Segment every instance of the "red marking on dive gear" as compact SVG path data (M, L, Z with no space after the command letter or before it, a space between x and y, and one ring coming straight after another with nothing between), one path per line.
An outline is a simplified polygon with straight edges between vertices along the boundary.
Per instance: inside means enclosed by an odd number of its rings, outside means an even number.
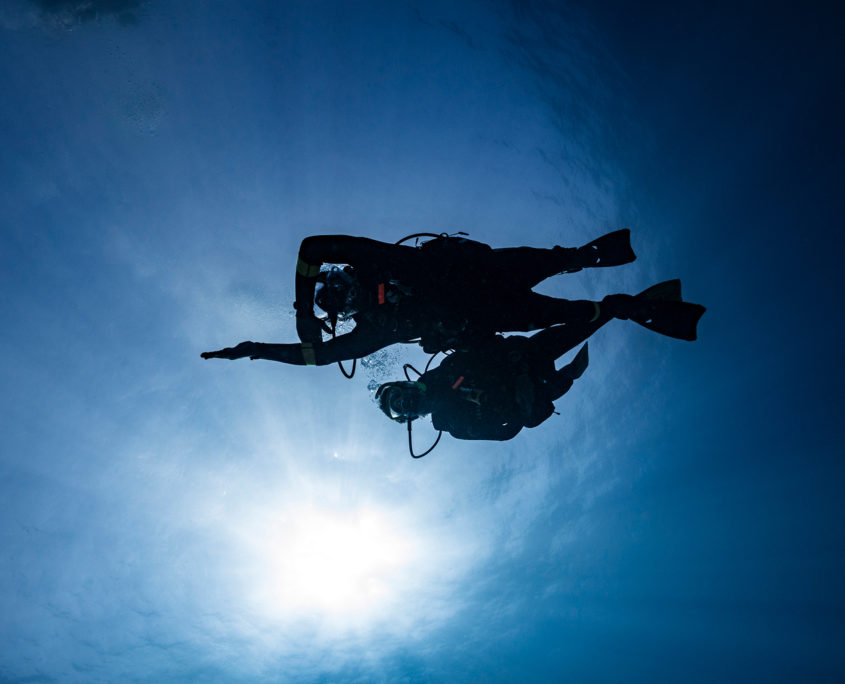
M456 389L461 385L464 379L464 376L460 376L455 382L452 386L451 389L455 390Z
M385 283L378 283L378 304L385 304Z

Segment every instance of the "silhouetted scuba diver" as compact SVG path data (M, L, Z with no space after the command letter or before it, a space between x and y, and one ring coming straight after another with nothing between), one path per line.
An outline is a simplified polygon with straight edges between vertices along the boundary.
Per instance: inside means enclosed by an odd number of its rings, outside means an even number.
M443 235L415 247L350 236L311 236L302 241L296 268L296 320L300 344L267 344L243 341L237 347L202 353L202 358L240 358L264 359L299 365L321 365L363 357L391 344L417 340L427 352L467 348L496 332L537 330L565 322L589 322L597 316L598 302L552 298L534 292L530 289L551 275L589 268L621 265L635 260L628 229L611 232L579 248L554 247L550 249L526 247L494 249L488 245L463 238ZM353 330L323 342L322 331L332 333L338 320L351 319L356 324ZM329 315L325 321L318 318L314 312L314 303ZM348 264L344 267L321 271L322 264Z
M422 373L417 381L388 382L379 386L376 396L380 408L391 419L405 424L430 413L434 428L460 439L487 440L509 440L524 427L536 427L554 413L554 401L567 392L588 366L588 347L584 345L572 362L556 371L554 360L584 341L612 318L629 318L657 332L682 339L695 340L697 321L706 310L703 306L682 301L680 280L673 280L653 286L636 296L610 295L601 303L597 317L588 323L558 325L541 331L532 336L493 336L470 350L451 353L435 368Z

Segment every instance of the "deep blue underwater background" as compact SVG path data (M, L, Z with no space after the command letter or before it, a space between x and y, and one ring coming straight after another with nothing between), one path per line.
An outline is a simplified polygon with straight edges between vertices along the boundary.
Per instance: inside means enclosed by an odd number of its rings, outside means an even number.
M833 3L771 4L560 2L185 2L13 0L0 8L0 278L2 415L0 462L0 682L44 682L837 681L845 679L842 399L843 103L843 10ZM373 404L371 385L401 376L401 364L421 357L409 347L380 351L348 382L335 369L201 360L198 354L244 340L294 342L293 274L298 244L308 234L347 233L392 241L417 231L458 232L493 245L579 245L618 227L630 227L638 260L628 266L554 277L540 291L574 299L636 290L680 276L686 298L708 307L694 344L659 337L629 322L612 322L590 340L590 368L557 405L560 415L504 444L449 440L420 462L407 457L404 428L389 423ZM425 423L414 430L421 445L434 435Z

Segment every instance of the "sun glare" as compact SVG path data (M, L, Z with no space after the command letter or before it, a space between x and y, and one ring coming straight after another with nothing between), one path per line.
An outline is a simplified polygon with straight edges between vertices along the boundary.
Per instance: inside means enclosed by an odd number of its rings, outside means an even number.
M305 508L285 515L279 522L268 569L271 574L272 600L283 613L321 612L335 616L371 614L393 598L401 579L401 572L410 560L413 550L410 541L394 527L387 518L372 511L359 511L344 515Z

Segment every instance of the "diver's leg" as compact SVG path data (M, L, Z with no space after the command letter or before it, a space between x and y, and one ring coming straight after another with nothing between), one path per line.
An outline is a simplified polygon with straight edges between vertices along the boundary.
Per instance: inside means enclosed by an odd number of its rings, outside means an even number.
M590 322L573 322L544 329L531 337L530 341L538 357L547 359L553 364L556 359L585 341L600 328L613 318L599 309L599 315ZM548 400L554 401L570 389L573 383L584 371L588 362L586 344L574 360L547 378L545 386Z
M547 400L554 402L573 387L574 381L567 372L568 368L565 367L554 373L547 381L544 386Z
M575 380L579 378L583 374L587 367L589 362L588 351L588 343L585 343L576 355L574 359L560 369L556 371L548 378L544 384L544 388L550 401L554 401L568 391L572 386Z
M696 324L705 310L702 305L680 301L680 285L678 281L668 281L647 289L638 295L616 294L606 296L602 301L557 299L531 291L525 292L513 291L485 302L484 308L478 312L477 323L484 329L496 332L531 331L565 324L565 327L588 332L587 336L612 318L630 319L658 333L679 339L696 340ZM548 331L550 340L566 333ZM578 343L577 338L583 332L577 332L572 346Z
M495 330L499 332L539 330L560 324L579 326L592 323L601 318L601 308L598 302L587 300L571 300L549 297L529 290L516 293L510 296L496 298L488 302L489 311L488 315Z
M585 341L600 328L613 318L600 310L598 317L588 322L575 322L549 327L531 336L530 341L538 356L553 361Z
M534 427L548 417L553 410L553 403L570 389L574 383L585 371L589 363L588 344L585 342L574 358L559 370L555 370L554 360L558 353L563 353L588 336L609 319L605 319L601 324L588 327L562 325L529 338L528 342L533 348L528 357L534 370L536 396L534 406L546 406L548 409L525 420L525 427Z
M525 247L494 249L490 254L491 270L500 273L516 286L533 287L550 276L564 272L573 272L589 267L603 267L621 265L633 261L636 257L630 245L630 232L627 228L606 234L578 248L569 248L558 246L549 249Z
M486 271L497 279L509 283L513 288L528 289L532 288L550 276L573 269L579 270L577 248L566 248L557 246L550 249L523 247L494 249L488 256L490 263Z

